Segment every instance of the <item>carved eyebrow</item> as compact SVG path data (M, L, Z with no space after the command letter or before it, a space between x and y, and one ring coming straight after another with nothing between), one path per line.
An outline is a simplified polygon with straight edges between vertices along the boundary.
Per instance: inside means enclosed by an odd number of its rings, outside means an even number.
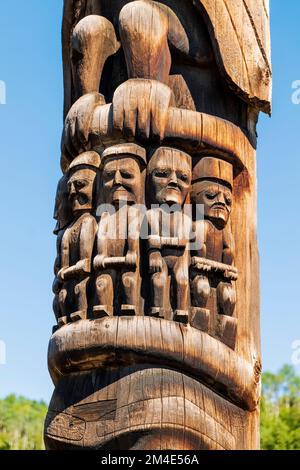
M72 179L72 178L69 180L68 184L73 183L85 183L89 181L87 178L81 177L83 178L76 178Z
M168 167L170 168L166 167L157 167L153 169L152 172L157 171L172 171L172 168Z
M130 171L128 170L135 171L136 169L136 167L132 164L131 163L123 167L117 166L118 165L105 166L103 171L105 172L106 171L110 172L111 171Z

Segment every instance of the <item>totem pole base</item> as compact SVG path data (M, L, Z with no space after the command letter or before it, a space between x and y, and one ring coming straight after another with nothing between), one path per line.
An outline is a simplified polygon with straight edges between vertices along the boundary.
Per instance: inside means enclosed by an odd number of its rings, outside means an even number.
M153 318L136 318L113 317L99 320L78 322L61 328L51 338L49 350L49 368L56 387L50 405L45 427L45 441L47 449L77 449L194 450L249 449L246 430L250 412L244 408L254 406L255 397L243 396L243 386L248 377L238 378L230 391L228 387L231 380L225 368L222 375L222 356L226 352L234 362L234 351L222 344L217 370L213 371L212 362L217 359L209 353L214 346L215 339L191 327ZM227 397L232 393L232 403L209 389L210 384L215 386L218 374L219 387ZM149 331L149 337L139 335L141 331ZM200 348L203 352L203 362L199 356ZM252 388L254 391L257 387L254 382ZM184 368L188 373L179 372ZM200 377L207 384L201 383ZM240 405L235 404L240 399Z

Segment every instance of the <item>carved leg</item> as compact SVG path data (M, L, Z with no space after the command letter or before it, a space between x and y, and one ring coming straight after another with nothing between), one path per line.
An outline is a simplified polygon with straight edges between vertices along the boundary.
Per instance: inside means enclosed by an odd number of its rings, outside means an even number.
M104 65L108 57L116 53L119 48L119 44L117 40L113 25L106 18L96 15L91 15L82 19L75 27L72 38L72 70L74 83L77 95L77 98L85 94L93 92L99 92L100 83Z
M203 275L196 275L193 279L191 283L192 300L192 304L190 322L191 326L203 331L208 331L209 325L209 320L210 312L206 307L210 294L211 290L209 281L207 276Z
M218 304L220 309L220 313L227 316L231 316L233 315L236 303L236 291L232 284L230 283L220 282L217 289L217 294Z
M96 279L96 304L93 308L93 313L95 318L100 318L104 316L113 316L114 289L115 277L116 273L112 270L100 274Z
M53 300L53 310L56 319L58 323L58 321L61 316L60 311L59 300L59 296L60 295L56 294Z
M54 294L53 305L53 311L55 315L55 317L58 323L59 318L62 316L60 311L59 298L59 294L61 290L62 286L61 284L55 276L55 279L53 283L52 290Z
M74 291L74 305L76 309L70 316L72 321L84 320L87 319L87 310L88 306L87 299L87 284L89 280L89 277L88 277L75 284Z
M171 56L168 44L168 19L166 14L155 3L140 0L128 3L121 11L119 19L119 25L121 40L125 53L129 78L155 79L168 85L168 80L171 64Z
M67 283L70 285L64 284L58 295L58 301L59 311L58 326L61 327L67 324L68 322L68 312L67 305L68 293L70 296L71 292L70 292L72 287L70 283Z
M176 306L175 315L174 319L183 323L188 323L189 305L189 276L188 265L186 255L178 260L174 268L174 277L176 297Z
M138 303L137 299L138 289L138 276L136 272L126 272L122 274L122 283L124 298L124 303L121 307L121 315L136 315L138 312Z
M227 282L220 282L217 288L217 299L219 311L220 315L218 315L216 331L216 335L220 338L222 342L226 344L233 349L234 349L236 341L237 329L237 318L232 317L235 308L236 302L236 292L234 287L231 283Z
M150 315L162 318L164 318L165 314L165 300L168 294L168 285L167 281L168 277L168 271L167 267L164 262L162 271L153 275L151 279L152 295L152 306L150 311Z

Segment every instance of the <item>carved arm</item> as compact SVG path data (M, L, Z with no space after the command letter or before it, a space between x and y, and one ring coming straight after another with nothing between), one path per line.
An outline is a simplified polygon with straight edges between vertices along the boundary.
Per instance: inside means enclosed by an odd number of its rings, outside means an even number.
M206 258L196 257L192 257L191 264L194 269L201 271L212 271L219 272L227 278L235 282L238 278L238 271L236 267L222 263L216 262L212 260Z

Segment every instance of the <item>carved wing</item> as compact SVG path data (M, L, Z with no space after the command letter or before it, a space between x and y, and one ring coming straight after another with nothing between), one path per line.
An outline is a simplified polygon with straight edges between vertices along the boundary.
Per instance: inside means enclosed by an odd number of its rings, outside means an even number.
M218 63L226 79L234 90L246 100L265 112L270 113L271 109L271 81L272 77L270 51L269 6L269 0L197 0L206 20L213 43Z

